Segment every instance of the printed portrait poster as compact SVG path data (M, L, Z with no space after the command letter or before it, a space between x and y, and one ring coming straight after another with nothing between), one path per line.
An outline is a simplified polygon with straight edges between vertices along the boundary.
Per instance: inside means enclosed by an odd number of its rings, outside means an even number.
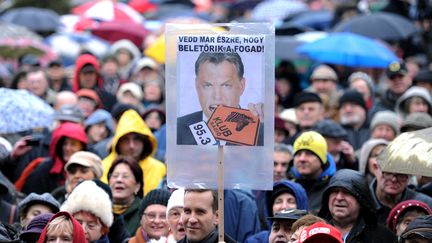
M178 65L177 86L179 93L177 97L178 110L177 127L177 145L217 145L221 144L243 146L263 146L263 121L258 114L264 112L264 65L265 35L180 35L177 39L177 55ZM250 109L255 109L255 114Z
M267 24L242 24L224 24L225 32L214 31L214 25L189 25L167 24L166 33L166 81L167 119L167 182L169 187L184 187L217 188L217 175L218 149L223 144L224 172L224 184L227 189L239 188L252 189L271 189L273 182L272 178L273 162L272 155L274 144L274 27Z

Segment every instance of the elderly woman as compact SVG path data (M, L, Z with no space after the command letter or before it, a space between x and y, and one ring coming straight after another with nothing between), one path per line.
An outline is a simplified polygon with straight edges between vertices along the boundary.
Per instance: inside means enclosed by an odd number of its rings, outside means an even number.
M142 201L143 193L143 172L137 161L130 157L125 157L119 156L113 163L108 172L108 180L113 196L113 210L114 214L123 216L126 227L130 235L134 235L140 224L140 213L139 209Z
M394 207L391 211L386 221L386 224L390 230L392 230L399 237L405 230L409 223L413 221L417 217L425 215L432 215L432 209L427 204L417 200L407 200L401 202Z
M167 222L167 217L166 213L167 209L167 205L170 195L170 191L163 189L154 189L147 194L143 200L140 209L140 213L141 217L140 226L137 230L134 237L129 240L129 243L140 243L153 241L162 242L166 242L166 238L168 234L169 230Z
M73 215L73 216L82 226L84 230L86 239L88 243L92 243L96 242L101 243L109 243L108 235L109 229L113 222L112 205L108 193L106 192L93 181L87 180L77 185L61 208L62 211L66 211Z
M425 88L414 86L405 91L405 92L397 101L395 107L396 110L399 115L405 118L408 115L415 112L425 112L432 116L432 99L430 94Z
M369 183L375 178L378 167L377 160L378 155L385 149L389 142L384 139L370 139L365 142L361 148L361 151L359 157L359 172L366 176L366 178Z
M167 208L167 217L169 229L169 234L167 238L167 243L174 243L180 241L185 235L185 229L182 222L181 217L182 212L183 214L184 202L184 189L176 189L171 195L168 201Z

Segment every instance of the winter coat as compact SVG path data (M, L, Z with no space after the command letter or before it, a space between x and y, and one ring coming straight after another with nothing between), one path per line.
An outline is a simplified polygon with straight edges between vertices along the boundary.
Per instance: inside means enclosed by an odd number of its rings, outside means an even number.
M145 243L147 242L144 237L142 233L142 229L140 226L136 231L135 236L129 239L128 243Z
M143 171L144 190L144 194L146 194L150 191L158 187L159 184L162 180L166 173L166 168L164 164L158 160L157 160L152 157L156 151L157 147L157 141L149 128L145 123L137 112L133 110L127 110L122 116L118 124L117 129L112 142L111 153L102 162L104 172L101 181L107 183L108 179L108 172L113 162L119 154L118 147L119 140L124 136L130 133L135 133L142 136L144 143L144 147L141 160L138 162Z
M266 230L261 232L260 232L246 239L245 243L268 243L269 241L270 231Z
M52 220L60 216L64 216L71 220L73 225L73 239L72 243L86 243L85 233L83 228L80 223L73 218L70 213L63 211L59 211L61 212L56 213L49 221L47 225L44 228L42 232L38 241L38 243L45 243L47 235L47 229Z
M131 205L122 215L125 222L125 225L130 235L133 235L136 231L140 225L140 219L141 221L140 212L140 207L142 200L141 198L136 197L134 201L133 201Z
M123 218L123 216L114 214L114 221L109 230L108 237L110 242L116 243L117 242L123 242L131 236L133 234L129 234L129 233L126 228L125 222Z
M50 157L46 159L35 168L28 176L21 191L27 194L34 192L40 194L46 192L50 192L62 185L64 185L65 179L64 165L68 162L63 160L62 149L63 142L66 137L81 141L85 150L87 143L87 138L83 127L75 123L67 122L62 124L53 132L52 139L50 146Z
M198 243L218 243L218 232L216 228L214 231L213 231L201 241ZM224 234L224 242L227 243L238 243L226 234ZM187 236L184 237L184 238L177 242L180 243L189 243L189 241L187 238Z
M376 112L381 111L387 110L394 111L395 105L397 101L400 96L399 96L395 94L390 90L386 90L381 98L377 101L375 103L369 111L369 117L372 119Z
M395 242L396 236L388 229L382 225L378 225L372 198L368 190L368 184L365 177L357 171L346 169L342 169L335 174L330 181L324 192L322 200L322 207L318 215L330 222L333 220L328 205L330 193L334 188L343 188L348 192L356 199L360 206L360 212L356 222L344 241L347 243L356 242L378 243L387 242Z
M369 187L370 193L371 193L375 208L378 218L378 223L385 225L386 224L386 220L391 210L392 209L388 207L381 204L378 199L376 195L377 179L376 181L376 178L370 183ZM418 192L417 192L409 188L406 188L402 193L400 200L396 203L396 204L406 200L417 200L425 203L432 207L432 198L422 193Z
M356 129L350 126L343 125L343 128L346 130L347 134L347 138L348 142L352 145L355 151L361 148L361 147L366 141L370 139L371 132L369 128L369 124L366 120L365 123L358 129Z
M116 97L112 94L106 91L103 86L103 81L99 68L99 63L96 57L92 55L88 54L83 54L78 57L76 61L75 66L73 82L72 87L72 91L76 93L82 88L79 79L79 75L81 70L84 66L88 64L92 65L95 69L97 74L97 84L93 88L97 93L103 104L103 108L108 111L112 111L111 110L116 101Z
M294 166L292 167L290 172L293 177L295 182L299 183L305 190L307 194L309 211L314 214L318 213L321 207L322 195L326 186L327 186L330 179L336 172L336 166L334 161L331 155L328 152L327 155L328 166L321 174L317 179L310 180L308 179L302 178Z

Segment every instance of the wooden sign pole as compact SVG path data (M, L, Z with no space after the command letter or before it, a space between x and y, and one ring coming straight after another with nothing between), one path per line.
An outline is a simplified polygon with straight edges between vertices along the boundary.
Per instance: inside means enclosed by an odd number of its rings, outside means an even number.
M219 243L225 242L224 241L224 146L219 144L218 149L218 162L217 166L218 174L218 214L219 218L218 231L219 236L218 234Z

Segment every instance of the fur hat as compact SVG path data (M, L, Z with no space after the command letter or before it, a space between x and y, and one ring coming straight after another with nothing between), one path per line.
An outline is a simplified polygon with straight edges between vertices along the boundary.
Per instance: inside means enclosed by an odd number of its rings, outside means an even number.
M112 204L110 200L109 195L93 181L87 180L77 185L64 203L61 208L62 211L66 211L72 214L72 215L78 212L83 211L89 212L99 218L104 225L108 227L112 225L113 221Z
M69 172L69 168L72 164L76 164L91 168L91 169L95 175L96 179L101 177L103 173L103 169L101 159L99 156L93 153L85 151L80 151L73 153L69 160L65 165L64 169Z
M371 131L373 131L375 127L381 124L385 124L390 126L397 136L399 134L399 130L401 125L401 121L397 114L396 113L391 111L386 110L384 111L380 111L376 113L373 117L371 121L370 128Z
M322 135L317 132L313 131L308 131L303 133L295 140L293 148L294 148L294 156L298 151L303 150L307 150L312 152L320 159L323 164L327 164L327 143L325 139Z
M143 215L144 212L147 207L154 204L162 205L167 206L169 198L170 198L170 193L168 190L162 189L155 189L151 191L143 198L140 209L140 215Z

